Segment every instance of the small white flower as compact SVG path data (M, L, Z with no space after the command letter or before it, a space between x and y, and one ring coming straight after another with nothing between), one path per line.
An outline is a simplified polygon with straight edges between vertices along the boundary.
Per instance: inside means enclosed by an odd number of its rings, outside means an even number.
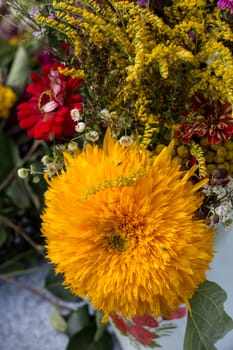
M85 130L86 124L83 122L78 122L76 126L75 127L75 131L79 133L81 133Z
M49 177L51 177L57 174L58 172L58 168L56 164L51 162L51 163L48 164L45 170L48 174Z
M78 147L78 146L77 142L73 141L70 141L67 147L69 151L73 151L77 149Z
M100 117L104 119L108 118L110 113L109 113L108 109L105 108L103 109L99 112Z
M92 130L94 131L91 131L85 134L86 141L87 140L92 142L96 142L99 138L99 135L96 131Z
M128 136L122 136L119 141L119 143L123 146L130 147L133 143L134 142L132 137Z
M29 170L25 168L21 168L19 169L18 169L17 173L19 177L23 179L27 178L29 174Z
M226 191L224 187L222 186L213 186L213 193L214 193L216 194L218 199L220 199L226 195Z
M80 111L76 108L75 108L71 110L70 113L72 120L76 122L79 122L81 119Z
M42 157L41 161L43 165L46 165L50 163L51 161L50 157L47 155L46 155Z
M210 196L212 193L212 187L209 185L207 184L203 186L202 190L205 194L206 196Z
M35 176L34 178L33 176L33 183L37 184L38 183L40 182L40 177L39 176Z
M60 145L56 145L56 150L61 153L63 153L65 151L66 147L66 146L62 144Z

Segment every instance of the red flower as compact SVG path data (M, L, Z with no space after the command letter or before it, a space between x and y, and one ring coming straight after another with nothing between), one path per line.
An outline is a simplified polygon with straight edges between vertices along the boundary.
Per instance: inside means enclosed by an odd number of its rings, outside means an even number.
M71 110L76 109L82 112L82 97L77 92L78 88L84 83L80 78L73 78L70 76L66 76L58 71L58 67L64 67L56 62L55 63L45 65L42 70L42 78L32 71L31 76L32 82L25 90L33 96L27 102L21 103L18 107L18 117L20 127L27 129L28 136L37 139L52 140L56 137L64 137L73 136L75 133L75 122L71 117Z
M133 317L132 320L135 324L149 327L153 328L157 328L159 325L158 321L156 320L151 316L141 316L143 317L136 316L138 317Z
M124 334L128 333L127 332L127 328L128 329L127 325L124 320L123 320L121 316L117 315L112 315L114 316L111 316L113 322L116 327Z
M168 318L163 317L164 320L167 320L180 319L184 317L185 317L187 312L186 307L179 307L176 311L172 311L170 317Z
M228 140L232 137L233 133L233 120L231 116L232 112L232 108L230 102L222 103L219 101L215 101L210 98L206 98L200 95L196 95L191 99L189 109L184 113L190 120L188 121L186 120L182 122L179 128L176 133L176 135L181 141L181 142L186 144L190 143L194 135L201 137L206 135L208 144L212 144L214 143L216 144L220 143L224 140Z
M140 325L131 325L129 328L129 333L139 342L144 345L149 345L152 343L153 343L154 334L148 330L144 328Z
M223 116L221 116L218 121L218 123L214 125L213 123L210 128L207 137L207 142L210 144L216 143L216 144L220 143L224 140L230 140L233 134L233 119L229 117L228 118Z

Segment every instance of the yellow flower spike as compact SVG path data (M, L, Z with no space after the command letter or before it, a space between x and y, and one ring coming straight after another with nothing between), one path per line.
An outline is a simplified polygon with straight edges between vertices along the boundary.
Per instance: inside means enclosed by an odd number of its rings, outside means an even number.
M63 74L67 76L71 76L73 78L79 78L83 79L85 78L85 74L84 74L83 70L74 68L75 67L70 68L72 67L58 67L58 71Z
M196 219L195 214L202 202L197 189L204 184L205 179L196 186L188 179L193 175L195 168L185 173L181 172L177 163L172 160L173 143L165 147L159 155L152 159L151 154L135 143L129 147L121 146L119 142L112 139L108 129L102 150L98 146L88 145L84 151L76 153L76 157L66 154L66 170L49 182L49 188L45 195L45 209L42 215L42 230L47 242L48 257L56 266L56 272L64 273L65 283L73 293L88 298L95 308L103 311L106 320L110 314L120 313L125 317L141 316L147 314L164 315L177 308L180 303L188 303L198 285L205 280L205 273L213 256L213 247L214 231L206 226L203 220ZM84 195L90 190L89 196Z

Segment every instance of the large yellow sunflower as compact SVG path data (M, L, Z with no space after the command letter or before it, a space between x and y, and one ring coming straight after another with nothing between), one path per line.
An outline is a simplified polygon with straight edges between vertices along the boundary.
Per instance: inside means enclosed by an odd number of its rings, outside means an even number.
M75 294L89 298L94 307L103 311L106 316L120 312L124 317L141 316L146 314L165 315L177 308L180 303L188 303L198 285L205 280L205 272L213 256L213 243L214 233L212 229L207 229L203 221L195 218L195 213L202 203L202 199L198 191L205 181L193 185L189 179L195 169L183 173L176 162L171 160L172 146L166 148L154 159L149 152L141 150L137 144L126 147L111 139L110 132L107 132L102 150L97 146L88 145L85 150L74 156L66 155L66 170L50 181L50 186L45 196L46 208L42 216L42 230L47 242L48 256L56 266L56 271L64 273L65 283Z

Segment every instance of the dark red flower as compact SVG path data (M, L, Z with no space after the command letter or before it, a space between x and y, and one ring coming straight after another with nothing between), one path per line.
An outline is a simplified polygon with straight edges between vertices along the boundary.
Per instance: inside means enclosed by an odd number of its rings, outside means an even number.
M127 325L121 316L117 315L113 315L112 317L111 315L111 318L115 326L124 334L128 333L127 332L127 328L128 329Z
M133 317L132 320L135 324L149 327L153 328L157 328L159 325L158 321L156 320L151 316L141 316L143 317L138 316L137 317Z
M33 72L31 74L32 83L27 87L26 91L33 96L27 102L21 103L18 107L18 117L20 127L26 129L29 136L36 139L51 140L57 137L64 137L73 136L75 133L75 122L71 117L71 110L76 109L81 112L83 99L77 92L78 88L83 84L83 80L69 76L67 76L59 72L58 68L63 66L56 62L54 63L45 65L42 70L42 77Z
M129 328L129 333L139 342L144 345L150 345L152 342L153 344L154 334L148 330L144 328L140 325L131 325Z
M215 101L211 98L206 98L200 95L195 95L191 100L187 110L184 114L186 116L186 120L183 121L180 126L175 135L181 140L181 142L186 144L190 143L194 135L201 137L206 135L207 141L210 144L216 144L220 143L224 140L228 140L232 137L233 133L233 129L232 108L230 102L222 103L219 101Z
M186 316L187 312L187 311L186 307L179 307L176 311L172 311L170 317L168 318L163 317L164 320L167 320L180 319Z
M210 144L216 143L216 144L220 143L224 140L230 140L233 134L233 119L230 117L226 118L228 117L221 116L216 124L213 124L211 125L207 135L207 142Z

